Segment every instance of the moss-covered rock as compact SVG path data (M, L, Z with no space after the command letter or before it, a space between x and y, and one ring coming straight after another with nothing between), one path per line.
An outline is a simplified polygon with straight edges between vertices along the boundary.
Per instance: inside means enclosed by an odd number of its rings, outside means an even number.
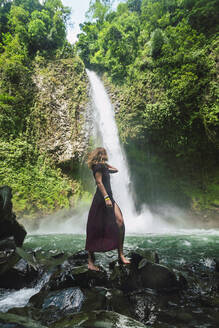
M87 114L87 86L88 82L84 65L78 57L41 63L40 65L36 64L35 69L34 81L36 85L36 93L34 105L34 109L31 116L32 120L32 127L37 138L37 142L41 150L46 152L58 163L72 163L73 160L83 157L84 152L87 147L89 135L85 126Z

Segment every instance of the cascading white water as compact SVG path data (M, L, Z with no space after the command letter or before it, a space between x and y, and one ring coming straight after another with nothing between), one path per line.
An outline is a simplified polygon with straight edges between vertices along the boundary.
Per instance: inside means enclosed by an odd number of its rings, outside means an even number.
M132 196L132 191L130 187L130 178L129 174L126 160L125 155L119 140L118 132L113 108L109 98L102 83L100 79L95 72L87 70L88 75L92 90L92 97L95 116L95 120L101 141L102 145L107 151L109 159L109 163L114 166L119 170L119 174L111 175L111 180L113 192L114 196L118 203L121 207L124 214L128 221L129 220L135 219L136 215L134 204Z
M124 216L126 225L126 231L130 233L143 233L156 230L153 226L153 217L149 210L145 207L142 211L140 215L137 215L134 204L132 191L130 187L131 183L125 154L120 142L114 112L113 106L101 80L95 72L87 70L87 72L91 87L91 94L94 117L97 133L96 132L97 141L99 137L102 146L107 150L110 164L118 169L119 173L111 176L111 180L114 197L119 206L120 206ZM160 219L157 217L157 223L159 223L159 230L164 227Z
M31 288L23 288L19 290L11 290L9 289L4 292L2 296L0 294L0 312L7 312L10 308L17 307L25 307L31 297L40 291L43 286L48 282L51 275L51 273L45 273L35 286Z

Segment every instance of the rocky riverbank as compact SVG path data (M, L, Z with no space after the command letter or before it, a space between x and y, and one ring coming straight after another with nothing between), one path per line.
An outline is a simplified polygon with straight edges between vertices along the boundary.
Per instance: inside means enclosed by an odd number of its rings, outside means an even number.
M88 270L87 265L87 253L81 250L70 254L63 252L46 252L39 248L27 253L20 253L21 258L16 260L18 262L1 275L0 284L1 291L6 290L10 292L24 288L35 288L35 293L24 307L5 308L4 313L0 313L0 326L6 328L8 324L19 324L19 328L44 327L58 328L83 327L119 328L138 327L170 328L179 327L200 327L200 322L205 327L215 328L219 322L219 318L217 314L219 310L219 286L218 263L216 259L207 269L197 261L189 264L184 262L180 271L173 267L160 264L160 255L152 249L138 247L134 249L126 249L126 254L131 260L131 264L124 266L116 260L112 260L111 254L106 253L101 257L97 256L97 264L100 268L99 272ZM1 250L1 266L3 266L3 256L10 253ZM202 290L201 294L197 291L197 287Z

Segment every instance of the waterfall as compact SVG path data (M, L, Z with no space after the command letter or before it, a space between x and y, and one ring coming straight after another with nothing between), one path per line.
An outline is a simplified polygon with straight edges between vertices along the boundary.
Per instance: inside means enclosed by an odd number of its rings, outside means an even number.
M93 103L92 105L94 109L96 127L97 129L97 135L101 142L101 144L107 151L109 159L109 164L116 167L120 173L111 175L111 180L112 188L114 196L117 201L123 212L125 217L129 220L136 218L136 214L132 194L130 177L129 173L125 154L119 140L118 131L116 123L115 118L113 107L107 94L104 87L102 82L95 72L87 70L87 72L91 86L92 97Z
M126 157L122 146L119 139L118 131L115 119L114 109L109 97L100 78L99 78L95 72L87 70L87 72L91 87L91 93L92 105L94 116L95 134L98 146L103 146L107 151L109 159L109 164L117 168L119 172L111 175L111 179L112 189L115 201L117 202L123 213L126 226L126 231L130 233L143 233L148 232L149 227L152 227L153 223L153 216L145 206L140 215L137 215L134 204L133 197L133 192Z

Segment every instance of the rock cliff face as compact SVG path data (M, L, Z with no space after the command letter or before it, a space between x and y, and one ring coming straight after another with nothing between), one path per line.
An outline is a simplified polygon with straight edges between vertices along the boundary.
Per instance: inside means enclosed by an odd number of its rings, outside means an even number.
M83 156L87 147L90 133L90 128L87 122L89 119L88 94L88 82L86 72L83 64L79 59L74 57L73 59L66 59L49 62L37 63L35 67L35 73L33 78L36 86L36 93L34 107L32 114L33 124L33 132L36 137L36 141L42 151L47 153L58 164L69 164L73 160L77 160Z

